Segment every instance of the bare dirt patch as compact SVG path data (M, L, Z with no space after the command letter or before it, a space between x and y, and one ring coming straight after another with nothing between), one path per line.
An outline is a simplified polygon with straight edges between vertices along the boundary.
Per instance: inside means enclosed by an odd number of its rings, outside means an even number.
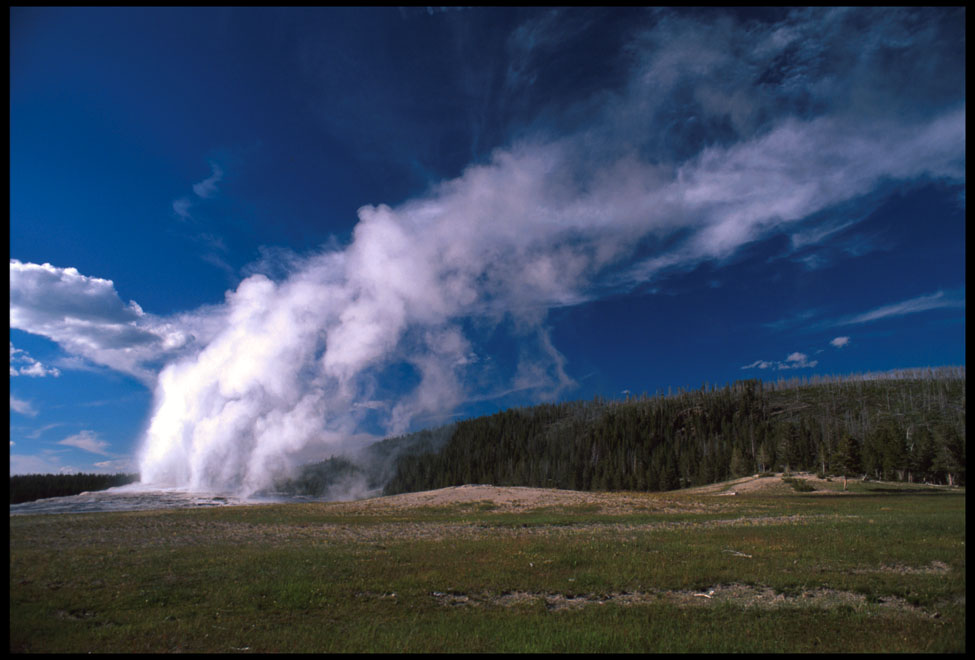
M723 503L686 499L685 495L717 495L732 496L738 494L764 492L771 494L795 493L792 487L781 479L785 473L777 473L772 476L749 476L729 481L693 488L664 492L599 492L523 487L501 487L488 484L472 484L334 504L336 511L348 512L367 511L371 513L423 507L453 506L463 504L491 503L500 511L516 512L545 507L594 507L594 512L613 514L637 511L656 512L698 512L725 508ZM792 477L810 483L817 493L831 493L837 491L837 483L824 480L808 473L791 473Z
M649 512L660 512L703 511L706 507L701 503L686 501L658 493L573 491L550 488L500 487L487 484L470 484L427 491L380 497L357 501L333 504L335 512L350 513L357 512L380 513L420 507L440 507L467 504L473 505L491 503L496 511L517 512L548 507L591 507L594 513L614 514L638 511Z
M837 482L819 478L811 473L801 472L797 473L778 473L768 476L753 475L733 480L684 490L679 492L690 494L734 495L747 493L786 494L795 492L793 488L782 479L787 476L807 483L815 489L809 493L824 494L833 494L842 490Z

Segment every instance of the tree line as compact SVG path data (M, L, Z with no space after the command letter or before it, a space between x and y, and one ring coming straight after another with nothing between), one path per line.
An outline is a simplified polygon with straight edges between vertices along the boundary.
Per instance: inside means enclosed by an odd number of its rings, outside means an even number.
M965 389L964 366L766 383L760 380L743 380L721 387L706 385L698 390L631 398L625 401L564 402L513 409L456 423L445 445L435 450L400 454L383 493L391 494L475 483L509 486L553 487L577 490L620 490L661 491L716 482L765 471L812 471L818 474L955 485L965 484Z
M376 494L394 494L474 483L606 491L619 490L662 491L711 483L768 471L811 471L817 474L955 485L965 485L965 367L955 367L776 381L743 380L721 387L706 385L697 390L679 390L618 400L594 399L517 408L380 441L355 454L303 466L292 476L277 481L274 492L332 499L355 483ZM104 489L138 481L136 474L11 475L11 504Z
M78 473L76 474L41 474L11 475L10 480L10 505L45 498L75 495L88 491L102 490L139 481L139 474L112 474Z

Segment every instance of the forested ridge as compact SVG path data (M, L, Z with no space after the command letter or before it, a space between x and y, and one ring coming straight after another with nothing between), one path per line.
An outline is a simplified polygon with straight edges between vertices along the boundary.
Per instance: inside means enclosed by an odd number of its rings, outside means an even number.
M765 471L810 471L826 475L864 476L868 478L961 485L965 484L965 367L956 367L772 382L741 380L731 385L612 401L601 400L546 404L513 409L456 423L446 443L437 450L401 454L383 491L386 495L473 483L589 490L661 491L716 482Z

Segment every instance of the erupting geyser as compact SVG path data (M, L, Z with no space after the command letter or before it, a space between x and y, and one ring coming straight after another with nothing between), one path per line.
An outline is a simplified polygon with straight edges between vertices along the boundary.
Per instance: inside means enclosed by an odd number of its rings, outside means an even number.
M81 343L62 331L63 314L51 321L31 286L11 287L11 325L47 334L93 360L140 376L150 371L134 355L134 346L160 344L168 363L155 380L155 408L143 442L140 470L145 484L248 495L266 487L297 463L342 453L380 435L405 432L422 415L440 419L462 402L517 390L555 395L573 384L546 326L547 310L632 290L670 271L692 270L705 261L719 266L751 242L789 236L792 249L812 245L846 228L824 211L879 190L891 180L965 181L965 104L954 83L939 86L923 75L910 78L924 89L907 97L900 79L890 84L886 29L861 20L835 23L824 37L820 22L794 15L781 24L759 22L729 34L722 25L688 18L662 19L631 43L627 82L582 100L566 114L575 129L522 139L399 207L363 206L350 244L311 256L282 258L285 276L273 281L260 273L246 278L220 305L174 319L151 318L137 306L118 311L114 322L139 333L124 350L100 351L95 331ZM188 338L170 345L160 339L168 322ZM903 112L914 97L933 99L926 113ZM920 40L917 52L940 47L937 30ZM488 342L505 344L507 361L487 355ZM675 118L693 107L682 142ZM91 327L91 313L71 326ZM839 69L854 71L852 77L835 76Z

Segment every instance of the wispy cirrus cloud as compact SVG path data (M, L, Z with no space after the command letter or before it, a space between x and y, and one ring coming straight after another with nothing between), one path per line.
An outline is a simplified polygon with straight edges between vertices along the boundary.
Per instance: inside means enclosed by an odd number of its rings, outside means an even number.
M57 444L77 448L89 452L101 455L107 456L111 455L108 450L110 446L108 442L99 439L96 432L89 430L83 430L78 433L70 436L58 442Z
M215 198L218 192L218 183L223 180L225 170L217 163L210 160L211 175L205 179L192 185L192 189L197 199L184 196L172 201L172 208L177 217L185 223L184 228L190 232L184 237L203 247L203 252L199 257L204 261L222 270L231 284L236 285L239 281L236 271L227 261L226 256L228 251L225 240L211 231L200 229L191 210L201 200L207 200Z
M794 233L790 236L792 247L797 249L805 247L809 245L817 245L827 238L844 230L854 225L857 221L844 219L838 221L826 223L812 228L798 231Z
M221 167L217 164L211 161L210 163L211 169L211 176L193 185L193 191L199 197L204 199L212 197L217 193L217 184L222 180L224 173Z
M964 110L963 106L919 128L887 122L882 126L851 123L847 118L821 117L808 121L786 120L769 132L727 148L709 148L678 170L678 179L657 190L658 211L680 217L695 217L699 223L694 233L668 254L658 254L636 265L629 274L640 281L668 268L686 269L706 259L725 259L746 244L791 228L794 224L830 207L868 193L888 177L913 179L921 176L963 178L963 152L956 148L965 137ZM809 229L803 239L807 243L828 237L832 232L826 230L813 234ZM909 158L903 151L917 149L918 158Z
M184 220L190 220L192 217L189 211L192 206L192 200L182 197L172 201L172 208L178 217Z
M67 423L61 422L47 424L28 433L24 434L24 437L30 439L38 439L42 435L48 431L54 428L60 427L65 425Z
M126 458L118 458L104 461L97 461L93 463L94 467L100 470L113 473L130 473L138 470L138 466L132 459Z
M192 185L192 189L197 198L202 199L209 199L215 197L218 191L217 185L223 178L224 174L223 170L217 163L210 161L211 175L203 180ZM190 220L194 218L189 210L197 203L191 198L183 195L172 202L172 208L175 214L182 220Z
M137 467L131 458L116 455L111 452L109 443L99 438L96 432L89 430L84 430L55 443L60 447L44 449L38 452L29 454L10 452L10 475L27 474L73 474L81 472L117 473L135 471ZM78 449L103 458L87 465L75 455L72 464L65 464L65 456L72 455L71 449ZM11 449L16 445L11 442Z
M10 410L26 416L35 416L39 413L34 407L32 403L28 401L20 399L11 394L10 397Z
M778 331L790 328L801 328L806 331L816 331L830 328L868 323L941 309L960 309L965 307L964 289L953 289L948 291L940 290L934 293L919 296L898 302L880 306L861 313L829 318L816 317L824 313L822 309L806 310L790 317L763 324L768 329ZM833 346L839 348L849 343L849 337L840 336L830 341Z
M840 319L831 324L836 326L862 324L889 318L914 314L937 309L950 308L965 308L964 291L937 292L882 306L860 314Z
M64 464L57 452L48 450L35 454L28 454L10 453L10 475L35 474L74 474L81 471L76 467Z
M789 328L806 325L821 312L817 309L809 309L796 313L791 316L774 321L761 324L762 326L774 331L780 331Z

